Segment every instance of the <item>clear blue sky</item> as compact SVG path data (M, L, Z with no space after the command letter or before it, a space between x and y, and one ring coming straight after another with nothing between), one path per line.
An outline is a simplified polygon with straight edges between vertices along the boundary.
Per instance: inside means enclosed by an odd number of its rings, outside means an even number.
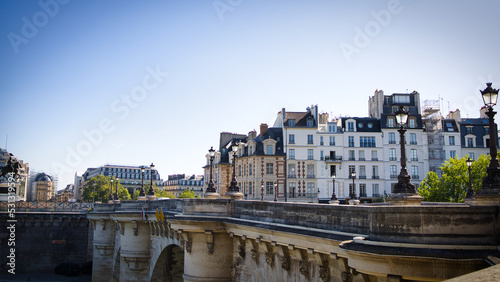
M367 99L378 88L388 94L417 90L423 100L443 98L443 112L460 108L464 117L476 117L482 104L478 90L485 88L485 81L492 81L494 87L500 88L500 1L325 1L290 0L286 1L213 0L197 1L176 0L152 1L60 1L51 0L31 1L2 0L0 4L0 86L2 122L0 129L0 147L5 149L8 134L8 150L30 164L31 169L59 175L59 190L73 182L74 172L82 173L89 167L111 164L142 165L154 162L162 177L176 173L201 174L207 149L218 146L220 131L246 133L264 123L272 124L278 111L283 107L293 111L303 111L309 105L318 104L320 110L334 115L367 116Z

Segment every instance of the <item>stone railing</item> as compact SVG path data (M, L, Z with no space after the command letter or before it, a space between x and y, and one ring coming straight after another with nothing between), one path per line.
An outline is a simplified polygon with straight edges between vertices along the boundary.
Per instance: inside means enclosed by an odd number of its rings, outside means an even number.
M276 224L329 231L333 231L360 234L372 241L421 244L474 245L500 245L499 208L492 206L471 206L464 204L446 204L424 203L419 206L401 206L382 204L360 205L356 206L260 201L254 201L218 199L213 200L203 199L173 199L161 201L129 201L118 204L98 204L92 212L97 213L124 212L139 213L143 210L152 217L157 209L161 209L167 217L171 216L198 217L215 217L219 220L226 218L231 221L240 220Z
M92 203L83 203L61 202L23 202L19 201L14 203L16 212L86 212L92 207ZM7 212L10 202L0 202L0 211Z

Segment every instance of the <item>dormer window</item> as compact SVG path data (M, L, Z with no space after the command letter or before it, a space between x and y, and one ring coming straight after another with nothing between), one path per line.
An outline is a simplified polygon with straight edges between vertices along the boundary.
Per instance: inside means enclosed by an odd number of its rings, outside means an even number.
M348 122L347 126L348 125L347 131L349 132L353 132L354 130L354 122Z
M307 119L306 123L307 127L313 127L313 122L312 118L308 118L310 119Z
M266 155L273 155L273 146L271 145L267 145L266 148Z
M389 117L387 120L387 126L390 127L394 127L394 119L393 117Z
M288 126L293 127L295 126L295 119L289 119L288 122Z

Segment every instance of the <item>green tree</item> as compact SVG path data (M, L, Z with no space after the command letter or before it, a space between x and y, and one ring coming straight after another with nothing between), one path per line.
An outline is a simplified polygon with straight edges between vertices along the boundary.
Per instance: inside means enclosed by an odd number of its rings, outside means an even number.
M153 189L156 197L158 198L163 197L170 198L174 198L176 197L172 194L168 192L157 187L155 183L153 183ZM140 193L141 189L137 189L133 196L131 197L136 201ZM144 187L146 196L147 196L147 194L151 185L146 183Z
M467 156L460 159L456 158L451 158L441 166L442 176L439 178L435 172L429 172L420 185L418 192L424 199L424 201L437 202L463 202L469 187L469 182L468 167L466 164ZM472 163L471 170L472 187L476 192L481 188L482 180L486 175L486 169L489 164L490 157L487 155L481 155L478 159Z
M113 177L98 175L93 177L87 182L83 188L82 199L86 202L92 202L94 194L94 183L95 185L95 202L99 201L103 203L108 203L111 186L111 179L113 179L113 194L114 196L117 186L117 179ZM122 186L121 183L118 183L118 195L120 200L128 200L131 198L129 193L127 189Z
M189 189L185 190L184 190L179 197L180 198L196 198L196 194L192 191Z

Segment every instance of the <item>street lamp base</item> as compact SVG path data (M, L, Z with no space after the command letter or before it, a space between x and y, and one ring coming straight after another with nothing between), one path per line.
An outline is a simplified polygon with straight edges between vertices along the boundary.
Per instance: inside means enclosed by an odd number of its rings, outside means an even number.
M352 200L349 200L349 205L359 205L360 201L356 199Z
M138 196L138 198L136 198L140 201L144 201L148 199L147 198L146 196Z
M148 194L147 199L152 201L156 200L157 197L154 195L149 195Z
M110 204L114 204L114 201L112 200L108 200L108 202L106 203Z
M389 198L389 203L392 205L420 205L423 199L423 197L417 194L409 193L410 194L400 193L393 193Z
M120 200L114 200L115 205L116 204L119 204L120 202Z
M226 195L226 197L230 197L233 200L242 200L243 196L243 193L239 192L227 192Z
M216 199L220 198L220 197L219 193L213 192L207 192L206 194L205 192L204 198L209 199Z
M338 200L331 200L328 202L332 205L339 205L340 201Z

